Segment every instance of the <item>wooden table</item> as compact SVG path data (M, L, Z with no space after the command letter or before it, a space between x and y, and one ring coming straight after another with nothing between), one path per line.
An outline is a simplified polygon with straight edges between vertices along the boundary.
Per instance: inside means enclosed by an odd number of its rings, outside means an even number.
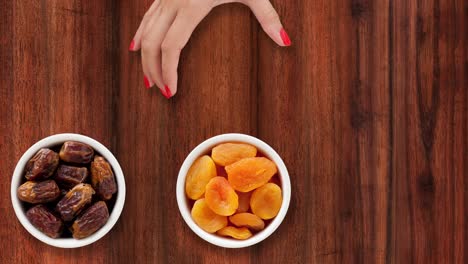
M119 1L0 0L0 150L1 200L0 259L2 263L262 263L468 263L468 133L467 2L463 0L387 0L377 1L355 0L335 1L321 0L273 1L293 42L290 48L278 48L261 30L248 8L235 4L218 7L200 24L183 52L179 69L179 93L168 101L155 89L144 89L139 54L127 52L128 45L151 0ZM41 138L60 132L74 132L88 135L108 146L120 162L126 176L127 194L125 207L119 221L110 233L92 246L70 250L53 248L36 240L18 222L10 202L10 178L17 161L27 148ZM208 244L193 233L181 218L176 204L175 185L179 168L189 151L206 138L226 132L240 132L255 136L267 142L282 156L290 172L293 192L289 213L280 228L264 242L246 249L224 249Z

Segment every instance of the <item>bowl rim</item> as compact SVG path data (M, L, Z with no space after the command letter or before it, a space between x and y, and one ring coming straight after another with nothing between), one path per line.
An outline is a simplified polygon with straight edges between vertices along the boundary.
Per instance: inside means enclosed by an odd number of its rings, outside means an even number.
M195 147L189 154L184 161L179 171L176 186L176 193L179 210L184 220L193 232L206 241L217 246L227 248L241 248L251 246L264 240L272 234L277 229L284 219L287 213L289 207L291 196L291 185L288 171L283 161L277 152L273 148L263 141L255 137L249 135L238 133L228 133L215 136L207 139ZM220 143L237 142L250 144L256 147L264 155L275 163L278 169L278 175L281 181L283 199L280 210L278 214L265 229L257 233L250 238L245 240L236 240L229 238L224 238L214 234L209 233L200 228L193 220L191 216L191 211L189 207L185 193L185 180L188 170L195 160L205 154L215 146Z
M32 235L39 240L49 245L60 248L76 248L85 246L93 243L106 235L113 227L121 215L125 203L126 189L124 175L119 163L110 150L98 141L94 139L84 135L73 133L63 133L49 136L38 141L34 144L22 155L17 164L13 173L11 181L11 198L14 211L18 219L25 229ZM108 220L104 226L88 237L82 239L66 238L52 238L47 236L32 225L26 217L26 213L23 208L22 203L17 196L17 189L20 185L23 176L26 163L42 148L46 148L65 143L65 141L78 141L89 145L109 162L115 174L118 189L115 203Z

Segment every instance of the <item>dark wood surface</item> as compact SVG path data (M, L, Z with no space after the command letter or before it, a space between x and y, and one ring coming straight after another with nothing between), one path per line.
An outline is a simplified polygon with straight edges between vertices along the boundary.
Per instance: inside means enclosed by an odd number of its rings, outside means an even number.
M156 90L144 89L139 54L127 52L127 47L150 1L79 1L40 0L22 1L0 0L0 217L0 262L5 263L392 263L468 263L468 133L467 2L462 0L387 0L377 1L355 0L333 1L323 0L273 1L293 42L290 48L278 48L261 30L248 8L235 4L218 7L201 23L183 52L179 69L179 92L169 102ZM264 242L246 249L225 249L210 245L195 235L180 217L175 198L175 186L178 169L191 149L206 138L226 132L247 133L266 141L282 156L290 172L292 184L292 200L286 219L277 231ZM12 209L10 198L10 178L17 161L27 148L41 138L60 132L82 133L99 140L114 152L125 173L127 188L126 204L119 221L109 234L91 246L70 250L53 248L38 241L21 226Z

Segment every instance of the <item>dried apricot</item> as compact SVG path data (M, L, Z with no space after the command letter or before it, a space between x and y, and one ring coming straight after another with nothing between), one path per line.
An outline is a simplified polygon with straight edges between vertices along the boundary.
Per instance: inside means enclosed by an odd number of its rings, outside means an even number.
M193 219L198 226L204 230L209 233L213 233L228 225L227 224L227 217L225 216L218 215L210 209L206 203L204 198L196 201L193 206L191 213Z
M248 192L253 190L263 185L269 181L273 175L277 174L277 169L275 164L270 160L266 158L262 157L255 157L251 158L245 158L238 161L230 165L225 167L228 177L229 182L234 189L241 192Z
M230 222L234 224L235 226L240 227L247 227L253 230L259 231L263 229L264 229L265 225L264 221L259 217L256 215L249 213L239 213L229 217Z
M250 205L253 213L261 218L266 220L274 218L278 213L281 207L282 201L282 193L281 188L277 185L273 183L268 183L253 191L250 201Z
M250 206L250 200L252 192L246 192L248 193L241 192L237 192L237 193L239 200L239 204L238 208L236 212L240 213L249 211Z
M236 239L243 240L250 238L252 235L252 234L248 228L244 227L238 228L231 226L227 226L217 231L217 234L223 236L229 236Z
M238 207L238 198L237 194L234 189L230 186L229 182L223 177L218 176L211 179L206 186L205 197L206 202L209 208L217 214L219 215L228 216L234 214Z
M217 176L216 173L216 168L215 164L209 156L205 155L196 160L192 165L189 170L187 174L185 188L187 196L191 199L196 200L200 198L204 194L206 186L210 179Z
M215 163L221 166L226 166L231 164L244 158L255 157L257 153L257 149L253 146L248 144L242 143L223 143L213 148L211 156Z

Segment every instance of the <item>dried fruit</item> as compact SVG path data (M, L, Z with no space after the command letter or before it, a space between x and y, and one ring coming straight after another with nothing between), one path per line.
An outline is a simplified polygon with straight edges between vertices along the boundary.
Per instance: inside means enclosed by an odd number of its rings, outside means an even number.
M91 164L91 182L93 187L98 195L104 200L110 200L113 194L117 192L117 187L114 175L111 168L110 164L102 157L96 156L94 160Z
M53 214L46 206L42 205L36 205L28 210L26 213L27 218L31 223L34 226L39 230L48 236L52 238L56 238L60 236L62 232L63 228L63 223L61 219Z
M236 212L240 213L248 211L250 207L250 199L252 192L246 192L248 193L241 192L237 192L239 203L239 204L238 208Z
M242 143L224 143L217 146L212 149L212 155L211 153L212 158L217 165L226 166L238 161L244 158L255 157L257 153L257 149L253 146L248 144Z
M70 221L83 210L85 206L91 202L92 196L95 192L91 186L91 185L82 183L77 185L66 194L59 202L56 207L56 210L61 216L64 221Z
M278 213L281 207L282 201L282 193L281 188L277 185L273 183L268 183L263 186L255 190L252 194L251 200L250 201L250 205L253 213L261 218L266 220L274 218Z
M226 226L227 226L227 217L225 216L218 215L211 210L206 203L204 198L196 201L192 209L191 214L193 219L198 226L204 230L209 233L213 233Z
M55 152L47 148L43 148L38 151L27 163L25 167L25 176L27 180L42 180L47 178L51 176L54 172L58 165L59 161L59 155Z
M79 142L72 141L68 141L63 144L59 154L61 159L64 161L72 163L85 164L91 162L92 159L94 154L94 150L89 145Z
M54 180L48 180L40 182L28 181L21 185L17 190L17 194L19 199L26 202L34 204L51 202L57 199L60 195L60 191L57 185Z
M241 192L248 192L253 190L263 185L269 181L273 175L277 174L277 169L275 164L270 160L266 158L262 157L254 157L252 158L246 158L238 161L230 165L225 167L228 174L228 178L229 182L234 189Z
M85 167L77 167L65 165L60 165L57 170L57 172L54 178L60 186L69 189L73 188L76 185L85 181L88 175L88 169Z
M244 227L238 228L231 226L227 226L217 231L217 234L223 236L229 236L236 239L243 240L250 238L252 235L252 234L248 228Z
M85 212L76 219L70 229L73 234L73 237L77 239L81 239L89 236L101 228L107 222L109 218L109 214L108 209L105 202L99 201L92 205Z
M239 213L229 217L230 222L234 224L235 226L240 227L246 227L253 230L259 231L263 229L264 229L265 225L264 221L259 217L256 215L249 213Z
M238 207L238 197L235 191L230 185L226 178L217 176L211 179L206 186L205 197L206 203L210 209L219 215L228 216L234 214Z
M205 192L205 188L210 179L217 176L216 173L216 168L215 164L209 156L205 155L196 160L192 165L189 170L187 174L186 179L185 188L187 196L191 199L196 200L203 196Z

